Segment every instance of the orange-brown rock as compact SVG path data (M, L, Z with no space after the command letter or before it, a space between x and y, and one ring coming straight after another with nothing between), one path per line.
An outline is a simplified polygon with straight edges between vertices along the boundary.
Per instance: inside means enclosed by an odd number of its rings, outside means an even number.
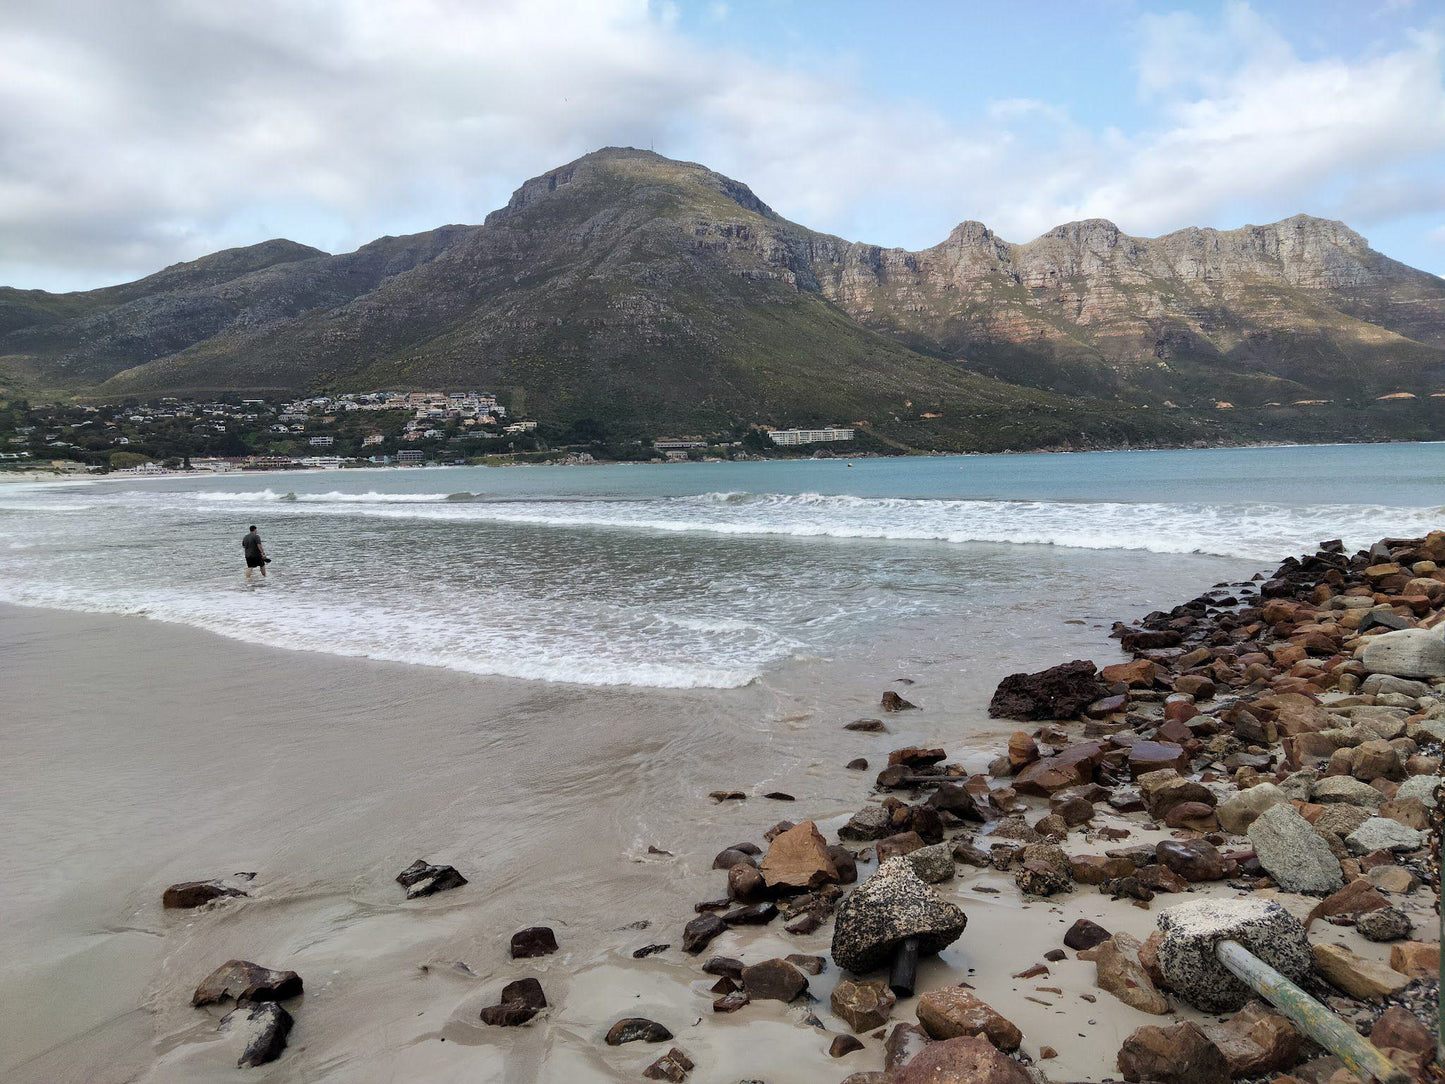
M891 1084L1032 1084L1032 1079L1022 1065L998 1050L985 1037L963 1036L941 1042L930 1043L892 1075Z
M840 879L835 863L829 855L827 844L813 821L806 821L774 837L761 866L763 877L770 888L814 889Z
M1301 1035L1286 1018L1259 1001L1252 1001L1223 1024L1206 1025L1204 1029L1207 1036L1225 1056L1231 1077L1254 1077L1291 1068L1299 1059L1302 1045Z
M1411 979L1428 979L1438 976L1440 971L1441 950L1438 942L1429 943L1414 941L1404 941L1393 944L1391 948L1390 967Z
M1023 731L1015 731L1010 737L1008 743L1008 759L1011 767L1015 773L1038 759L1040 755L1038 745L1030 735Z
M1015 777L1013 787L1019 793L1046 797L1061 789L1090 782L1097 764L1103 760L1104 748L1099 742L1086 742L1068 746L1056 755L1044 758L1029 765Z
M929 991L920 998L917 1009L918 1020L934 1040L945 1040L963 1036L983 1036L1004 1053L1016 1050L1022 1041L1022 1033L1015 1025L978 997L963 988L955 986Z
M1184 1022L1168 1027L1145 1025L1135 1030L1123 1043L1117 1057L1117 1066L1126 1081L1156 1084L1227 1084L1230 1078L1228 1062L1217 1046L1193 1023Z
M1107 684L1122 682L1133 688L1147 689L1153 687L1157 671L1156 664L1146 659L1139 659L1128 662L1115 664L1103 668L1100 672L1100 678Z

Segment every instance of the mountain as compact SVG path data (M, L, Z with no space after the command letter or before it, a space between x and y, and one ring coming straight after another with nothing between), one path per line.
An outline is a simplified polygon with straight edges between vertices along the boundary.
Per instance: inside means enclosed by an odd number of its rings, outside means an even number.
M282 239L207 256L124 286L64 295L0 289L0 379L11 387L113 398L167 393L270 392L469 385L495 389L524 415L563 422L591 418L622 434L704 431L741 420L779 425L861 421L884 442L920 448L1085 447L1148 441L1320 439L1445 435L1445 350L1445 281L1383 257L1341 223L1303 217L1231 231L1193 229L1155 239L1132 238L1100 220L1064 225L1023 246L1003 242L980 224L966 221L942 244L918 253L847 242L783 220L742 184L698 166L631 149L607 149L532 179L482 223L378 241L336 257ZM1416 398L1375 401L1397 391Z

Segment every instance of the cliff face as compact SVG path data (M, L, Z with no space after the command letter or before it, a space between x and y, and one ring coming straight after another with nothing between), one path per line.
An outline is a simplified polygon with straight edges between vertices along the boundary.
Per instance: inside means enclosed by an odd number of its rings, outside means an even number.
M1380 256L1343 224L1304 217L1231 231L1191 229L1155 239L1133 238L1099 219L1063 225L1026 244L1005 243L979 222L963 222L943 243L919 253L852 243L786 222L744 185L699 166L636 150L609 148L528 181L481 226L451 226L406 238L385 238L339 257L281 240L219 254L119 287L66 296L0 289L0 376L31 387L80 389L96 394L474 384L503 389L524 410L555 417L607 416L653 430L739 419L776 423L868 420L903 444L946 447L1209 437L1230 427L1212 414L1216 398L1249 406L1317 397L1363 404L1388 391L1431 392L1445 382L1445 283Z

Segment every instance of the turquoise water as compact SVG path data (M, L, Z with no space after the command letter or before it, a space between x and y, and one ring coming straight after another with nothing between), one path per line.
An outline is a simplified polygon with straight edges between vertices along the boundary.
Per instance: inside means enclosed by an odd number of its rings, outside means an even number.
M1445 526L1445 446L1418 444L1326 447L556 468L453 468L238 475L9 486L0 491L0 598L22 603L146 615L273 645L406 661L534 680L682 687L740 685L800 661L878 656L882 642L901 657L936 658L976 621L1010 613L1017 657L1069 612L1123 617L1122 608L1169 604L1222 579L1243 577L1334 536L1354 546ZM239 538L257 522L275 560L266 585L248 589L241 580Z

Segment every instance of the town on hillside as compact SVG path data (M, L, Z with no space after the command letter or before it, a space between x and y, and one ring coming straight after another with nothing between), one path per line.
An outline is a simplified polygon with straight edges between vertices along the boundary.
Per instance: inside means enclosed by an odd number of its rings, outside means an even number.
M592 418L568 424L517 418L493 394L474 391L384 391L275 399L223 395L211 401L168 396L154 401L116 404L31 404L23 400L0 401L0 469L50 470L65 473L167 473L527 463L583 464L607 461L665 462L734 460L780 455L832 455L826 446L849 441L849 455L867 455L879 451L853 426L778 428L740 424L726 432L685 436L620 436Z

